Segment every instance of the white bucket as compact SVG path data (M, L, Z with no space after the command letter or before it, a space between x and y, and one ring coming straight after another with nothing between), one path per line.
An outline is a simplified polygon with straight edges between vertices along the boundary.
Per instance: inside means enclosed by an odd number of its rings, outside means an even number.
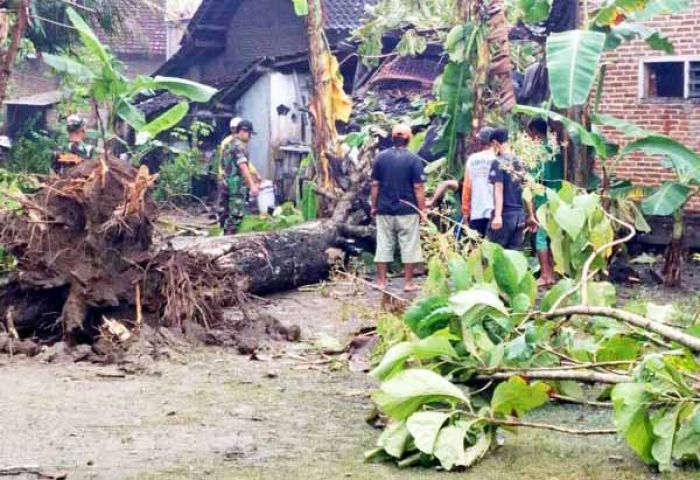
M275 199L274 186L273 181L265 180L261 182L259 192L257 199L259 211L262 214L268 213L268 208L275 208Z

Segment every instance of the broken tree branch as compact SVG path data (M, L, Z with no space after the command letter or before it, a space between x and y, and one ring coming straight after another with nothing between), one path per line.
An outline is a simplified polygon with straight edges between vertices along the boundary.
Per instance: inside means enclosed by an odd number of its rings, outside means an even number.
M587 306L581 305L561 308L542 314L545 318L567 317L575 315L602 316L626 322L637 327L643 328L658 334L669 340L674 341L696 352L700 352L700 338L689 335L674 328L639 315L610 307L605 307Z
M531 369L513 370L505 372L498 372L475 375L475 380L483 381L502 380L507 380L515 376L518 376L530 379L551 380L571 380L589 383L605 383L609 384L628 383L633 381L631 376L613 373L605 373L586 370L550 370L544 369Z
M549 424L498 419L492 417L484 419L493 424L514 427L520 427L541 429L576 435L609 435L618 433L616 429L595 429L585 430L575 429Z

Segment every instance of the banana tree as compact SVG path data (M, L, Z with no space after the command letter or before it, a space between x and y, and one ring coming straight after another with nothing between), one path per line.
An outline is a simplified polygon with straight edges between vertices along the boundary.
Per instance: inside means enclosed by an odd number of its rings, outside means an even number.
M671 241L666 250L663 271L664 284L671 287L681 285L681 271L685 246L685 237L684 210L686 205L698 192L700 185L700 157L697 153L665 136L653 135L630 143L619 154L623 156L637 152L641 152L648 155L661 155L667 158L662 164L675 173L676 179L672 181L667 181L655 189L653 193L641 203L642 209L646 215L672 216L673 222Z
M155 138L158 134L173 127L185 118L189 110L189 102L208 102L218 90L207 86L181 78L140 76L130 81L121 70L121 64L109 50L104 46L84 19L73 8L68 8L66 13L71 23L77 32L81 43L87 54L80 57L68 54L61 55L43 54L44 61L57 72L87 86L87 95L93 106L93 110L103 142L110 145L114 140L124 142L116 133L118 121L123 121L137 132L138 143L144 143ZM136 98L142 95L151 95L158 90L165 90L185 99L152 121L147 122L144 114L135 105ZM100 112L103 105L107 110L107 117L103 118Z
M621 150L607 140L596 128L592 131L560 114L545 109L518 105L513 111L535 117L548 118L553 121L562 123L574 138L594 151L604 170L605 178L623 158L634 153L665 157L663 165L676 173L676 180L667 182L654 189L651 195L641 203L642 212L647 215L672 216L674 221L671 242L666 252L663 274L666 285L677 286L680 282L681 264L683 255L685 231L683 212L685 206L697 192L700 185L700 155L681 143L670 137L649 131L629 122L607 115L599 114L594 116L592 120L595 127L606 126L617 130L631 141ZM639 230L647 229L646 222L634 215L634 218L625 218ZM605 187L610 182L604 180L603 198L609 194Z

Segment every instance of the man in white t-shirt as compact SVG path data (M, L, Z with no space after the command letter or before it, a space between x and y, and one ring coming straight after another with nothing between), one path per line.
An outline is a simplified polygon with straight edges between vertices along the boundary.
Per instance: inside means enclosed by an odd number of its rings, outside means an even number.
M485 237L494 208L494 201L493 184L488 180L492 164L496 157L495 153L489 145L490 136L494 129L490 127L483 127L476 136L482 144L483 150L471 155L467 160L464 175L464 183L462 191L462 204L463 224L476 231L483 237Z

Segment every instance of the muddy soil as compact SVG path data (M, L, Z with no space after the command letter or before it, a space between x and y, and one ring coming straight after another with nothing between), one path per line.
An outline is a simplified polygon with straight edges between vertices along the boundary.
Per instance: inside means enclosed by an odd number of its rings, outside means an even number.
M398 470L395 466L363 464L363 452L373 446L379 433L364 422L372 407L368 395L375 384L364 374L350 372L341 361L324 362L313 340L323 333L343 342L363 325L371 324L379 298L374 294L330 287L311 291L290 293L271 298L263 308L284 321L301 323L303 343L277 345L254 361L228 350L211 348L193 349L169 361L144 361L142 374L121 376L119 369L81 364L42 364L34 360L0 357L0 470L12 466L37 467L45 472L65 472L69 479L234 479L239 480L416 479L609 479L613 480L658 478L655 474L636 459L622 441L612 436L578 438L556 433L522 430L518 435L507 434L504 445L468 473L448 473L424 469ZM556 406L538 413L535 420L564 423L581 428L611 425L608 411L588 407ZM698 478L690 472L677 472L673 479ZM12 476L35 480L36 475Z

